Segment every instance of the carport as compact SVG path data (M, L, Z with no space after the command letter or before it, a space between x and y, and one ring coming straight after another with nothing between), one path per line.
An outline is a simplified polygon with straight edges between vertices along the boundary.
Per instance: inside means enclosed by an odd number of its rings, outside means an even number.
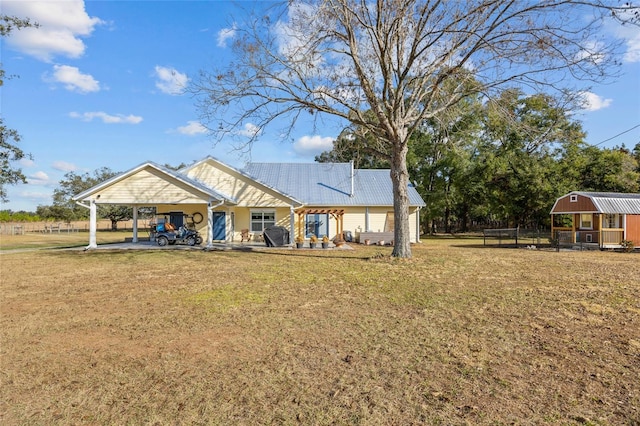
M219 211L227 206L236 205L235 200L207 187L196 181L155 163L147 162L97 185L73 197L74 201L79 205L90 210L90 230L88 250L97 247L96 237L97 223L97 206L101 204L129 206L133 208L133 243L138 243L138 208L143 207L155 207L160 210L173 208L177 206L197 212L206 213L207 220L206 231L206 240L207 247L211 247L213 243L214 212Z

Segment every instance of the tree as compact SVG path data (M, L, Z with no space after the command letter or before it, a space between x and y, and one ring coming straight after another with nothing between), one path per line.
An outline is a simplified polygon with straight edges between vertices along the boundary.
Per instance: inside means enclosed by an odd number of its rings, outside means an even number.
M311 0L306 3L290 1L282 6L261 11L248 23L234 43L235 60L220 70L203 71L190 88L198 97L203 122L221 138L247 125L259 130L271 124L286 122L284 131L290 133L299 119L327 114L358 126L363 136L372 138L382 146L390 165L394 194L394 257L411 257L408 205L408 182L407 154L411 135L426 121L474 94L492 97L496 89L520 86L539 92L567 93L559 82L599 79L612 75L610 54L616 54L616 47L603 39L601 30L605 21L637 22L640 9L623 3L615 7L605 0L551 0L536 2L505 0L475 0L448 2L425 0ZM254 130L247 141L250 146L262 132ZM478 84L465 84L473 77Z
M59 187L54 190L53 195L54 204L48 211L55 214L59 219L68 221L88 218L88 210L77 205L72 199L73 196L119 174L106 167L102 167L91 174L88 173L78 174L74 172L69 172L65 174L63 179L59 182ZM133 214L131 207L112 205L99 205L97 213L99 217L110 219L112 230L117 230L117 225L118 221L128 220L132 218ZM42 216L46 213L43 206L41 212L39 207L38 213Z
M21 183L27 183L26 177L19 168L14 168L12 163L20 160L26 157L31 158L30 154L26 154L17 145L20 141L20 136L18 132L5 126L4 118L0 116L0 201L5 202L9 201L7 195L6 186ZM11 32L15 29L19 30L26 27L37 26L38 24L31 23L29 19L23 19L6 15L0 15L0 36L3 37L9 36ZM5 70L0 66L0 86L3 86L5 78Z
M581 175L582 177L580 187L584 190L610 192L629 192L633 193L640 191L640 174L638 171L638 162L631 152L625 148L616 147L611 149L599 149L596 147L589 147L584 150L587 160Z

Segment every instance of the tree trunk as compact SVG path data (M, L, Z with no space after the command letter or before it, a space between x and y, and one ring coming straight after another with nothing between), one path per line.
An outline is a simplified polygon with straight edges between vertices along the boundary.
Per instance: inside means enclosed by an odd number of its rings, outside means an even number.
M406 160L407 152L407 144L394 144L394 148L391 160L391 178L393 187L394 199L394 246L392 256L403 258L412 258L410 240L409 209L409 201L408 190L409 178Z
M118 221L116 220L111 219L111 231L117 231L118 229Z

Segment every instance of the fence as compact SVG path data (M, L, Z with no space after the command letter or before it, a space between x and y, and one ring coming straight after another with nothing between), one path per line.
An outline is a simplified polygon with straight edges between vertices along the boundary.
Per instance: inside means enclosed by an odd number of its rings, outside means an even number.
M520 245L531 245L540 246L543 241L546 245L550 239L550 231L539 229L504 228L500 229L483 229L483 240L485 247L487 244L487 240L497 239L499 247L505 242L517 247Z
M89 221L57 222L42 221L40 222L10 222L0 223L0 235L23 235L26 233L43 233L47 234L52 233L89 232ZM97 231L111 231L111 220L99 220L97 223ZM128 231L133 229L133 220L118 222L118 230ZM139 219L138 222L138 229L141 230L148 228L148 220Z

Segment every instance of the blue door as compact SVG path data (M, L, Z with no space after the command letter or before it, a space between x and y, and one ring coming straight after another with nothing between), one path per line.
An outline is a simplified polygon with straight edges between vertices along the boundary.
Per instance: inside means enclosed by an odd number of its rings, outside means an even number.
M225 212L212 212L213 226L213 240L226 240L226 216Z

